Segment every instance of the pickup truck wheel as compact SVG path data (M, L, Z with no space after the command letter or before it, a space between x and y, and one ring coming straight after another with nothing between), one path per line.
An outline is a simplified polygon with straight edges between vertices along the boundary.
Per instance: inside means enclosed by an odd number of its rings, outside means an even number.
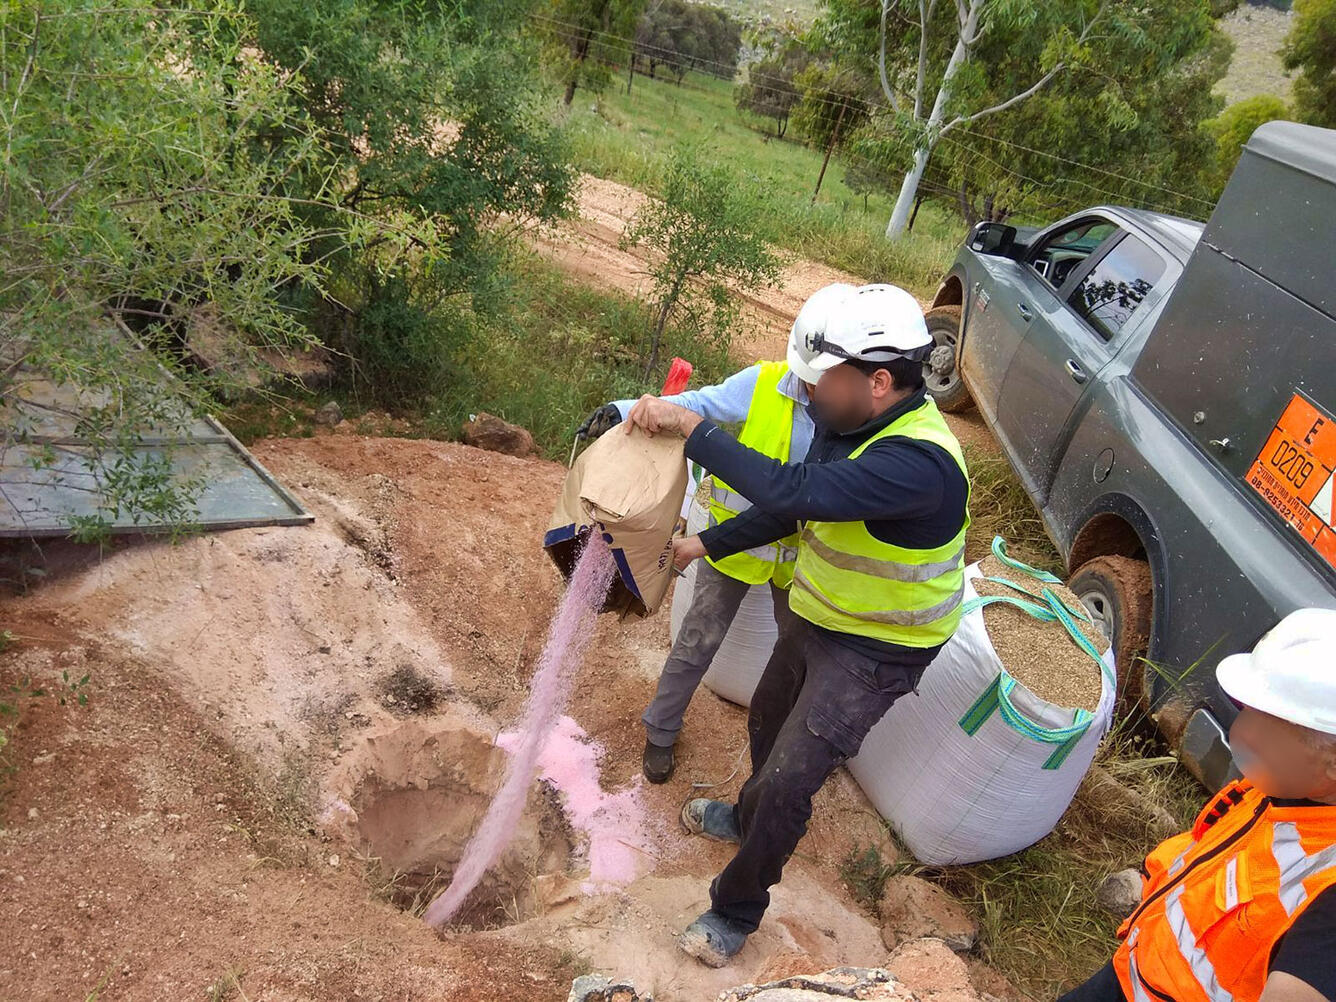
M1153 586L1150 568L1146 561L1120 556L1102 556L1094 558L1077 568L1070 578L1069 586L1090 613L1095 623L1113 642L1117 675L1117 693L1120 706L1130 710L1144 700L1143 670L1140 664L1148 649L1153 603Z
M928 331L933 336L936 347L931 358L924 365L924 377L927 390L940 409L947 412L960 412L971 408L974 403L958 371L956 354L962 315L961 306L941 306L928 311L925 316Z

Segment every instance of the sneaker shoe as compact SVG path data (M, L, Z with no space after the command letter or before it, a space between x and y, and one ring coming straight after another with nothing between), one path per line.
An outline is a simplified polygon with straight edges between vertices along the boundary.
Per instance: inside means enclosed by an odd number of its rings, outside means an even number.
M679 939L679 946L683 951L711 968L722 968L743 949L749 933L743 930L733 921L711 910L704 913L688 926Z
M673 746L659 746L647 741L642 756L642 767L645 778L652 784L662 784L667 782L671 777L674 771L674 751Z
M684 827L690 834L699 834L720 841L734 843L740 843L740 834L736 824L733 806L727 803L703 798L691 799L683 806L680 817Z

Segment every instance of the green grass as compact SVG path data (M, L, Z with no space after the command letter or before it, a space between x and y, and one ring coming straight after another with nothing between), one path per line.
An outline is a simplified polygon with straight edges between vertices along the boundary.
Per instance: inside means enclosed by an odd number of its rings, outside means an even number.
M824 152L765 132L769 121L742 117L733 104L733 83L693 72L681 85L638 75L629 96L622 78L600 96L579 92L565 119L578 166L585 171L653 193L659 189L662 168L671 150L685 144L695 144L732 169L742 183L760 187L771 210L756 222L759 230L772 244L873 281L895 282L922 296L931 296L965 233L961 219L929 201L923 204L912 235L891 244L883 236L893 201L886 195L872 195L867 204L843 184L844 170L837 157L831 160L819 199L812 205L812 195Z
M967 560L980 560L989 554L994 536L1000 535L1007 541L1009 553L1017 559L1064 577L1066 568L1048 535L1036 507L1020 483L1005 456L995 448L981 448L966 442L963 446L971 484L970 511L972 523L967 535Z
M456 378L431 398L394 408L394 418L387 421L375 400L360 396L354 387L343 385L323 393L297 392L283 399L239 401L224 412L222 419L243 443L267 436L308 437L315 431L314 411L328 399L338 400L346 419L358 433L455 440L470 414L485 411L529 429L546 458L565 460L575 427L589 412L609 401L658 390L670 359L678 354L694 362L693 386L718 382L736 369L724 346L705 344L685 329L671 326L665 331L660 369L646 376L641 351L652 321L647 305L624 294L601 290L577 281L537 256L518 253L511 268L509 301L503 314L485 322L475 317L473 334L450 362Z

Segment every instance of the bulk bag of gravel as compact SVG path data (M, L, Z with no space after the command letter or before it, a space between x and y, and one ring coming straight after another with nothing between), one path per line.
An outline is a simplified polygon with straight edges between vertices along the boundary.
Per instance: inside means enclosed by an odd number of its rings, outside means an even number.
M957 632L925 672L916 692L900 699L870 733L848 768L918 861L931 865L965 864L1012 854L1033 844L1052 831L1070 803L1113 719L1116 680L1112 649L1073 594L1056 577L1009 558L1000 537L993 542L993 556L966 568L964 616Z
M749 589L703 681L706 686L723 698L747 707L773 648L777 635L770 585L763 583ZM670 613L671 637L675 642L693 595L697 569L701 561L693 561L675 584ZM686 535L695 535L707 527L709 516L707 507L710 484L707 478L702 489L688 499Z

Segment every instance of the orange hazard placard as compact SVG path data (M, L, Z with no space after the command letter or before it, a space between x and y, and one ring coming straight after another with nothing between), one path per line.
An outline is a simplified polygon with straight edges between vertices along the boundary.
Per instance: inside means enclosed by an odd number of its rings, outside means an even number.
M1332 565L1336 567L1336 516L1333 509L1333 480L1336 473L1336 420L1299 394L1295 393L1246 476L1247 481L1290 525Z

